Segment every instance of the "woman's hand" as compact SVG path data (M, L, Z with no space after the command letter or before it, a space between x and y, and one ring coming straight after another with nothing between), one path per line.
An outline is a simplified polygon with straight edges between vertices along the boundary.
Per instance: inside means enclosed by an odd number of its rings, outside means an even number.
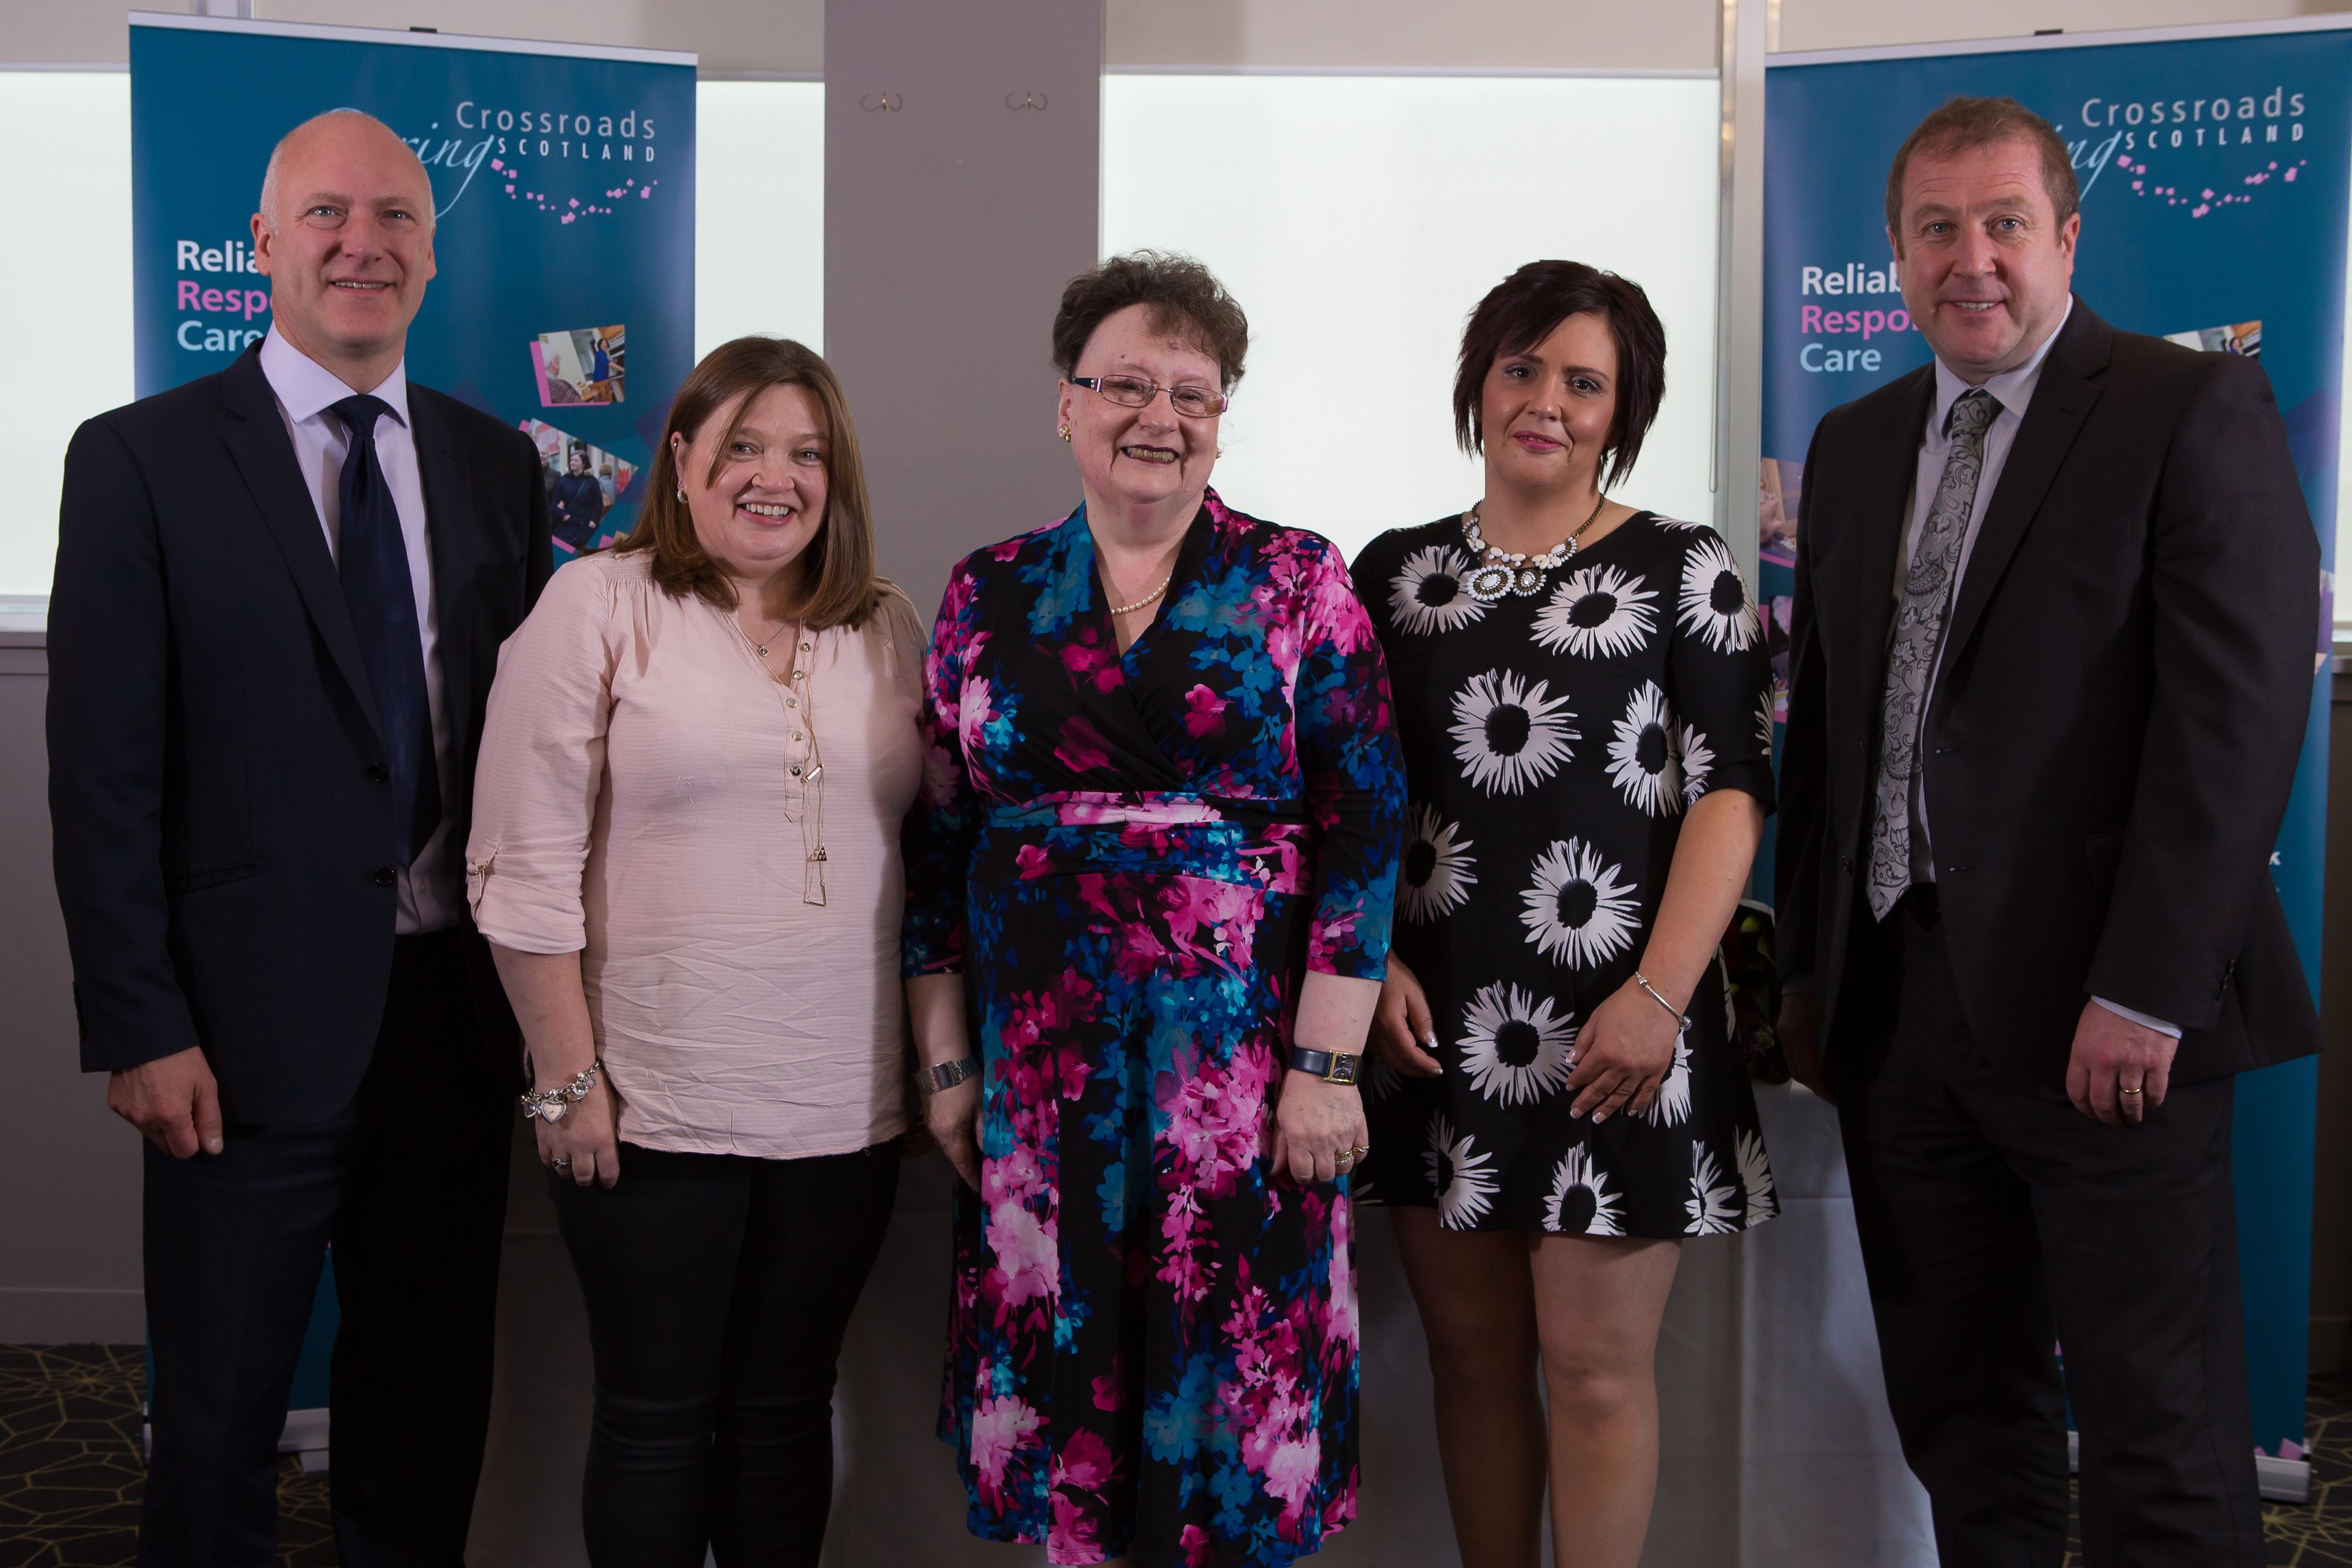
M1631 979L1595 1009L1578 1036L1569 1088L1579 1092L1571 1107L1571 1115L1590 1115L1596 1125L1620 1110L1636 1114L1647 1110L1673 1062L1680 1028L1677 1019Z
M1360 1097L1354 1087L1336 1084L1294 1068L1286 1072L1280 1091L1268 1159L1277 1172L1286 1169L1300 1183L1330 1182L1355 1163L1351 1152L1369 1144L1368 1127Z
M568 1178L583 1187L593 1184L612 1188L620 1178L616 1130L618 1103L604 1075L600 1072L596 1082L585 1099L568 1108L562 1119L551 1124L542 1117L533 1121L541 1163L557 1174Z
M925 1102L925 1127L929 1136L946 1153L957 1174L976 1191L981 1185L980 1153L978 1143L982 1096L982 1079L976 1076L946 1089L929 1092Z
M1381 988L1369 1040L1370 1047L1403 1075L1423 1078L1439 1076L1443 1068L1435 1055L1438 1046L1432 1015L1422 985L1410 968L1392 952L1389 957L1387 973Z

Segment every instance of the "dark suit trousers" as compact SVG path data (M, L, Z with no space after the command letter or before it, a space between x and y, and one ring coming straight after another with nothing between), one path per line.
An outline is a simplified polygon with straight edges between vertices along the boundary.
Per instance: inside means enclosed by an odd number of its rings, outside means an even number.
M2024 1092L1996 1075L1962 1018L1932 888L1914 889L1882 925L1860 908L1832 1069L1892 1411L1908 1462L1929 1493L1942 1568L2058 1568L2063 1555L2067 1500L2066 1408L2070 1397L2081 1436L2081 1512L2088 1568L2259 1568L2264 1554L2244 1369L2231 1170L2231 1079L2174 1086L2139 1126L2108 1127L2079 1113L2058 1089Z
M341 1318L332 1362L331 1490L339 1558L344 1568L459 1568L488 1429L495 1307L517 1069L486 1041L468 990L462 934L447 931L397 939L385 1015L371 1066L352 1107L324 1124L226 1127L224 1152L181 1161L146 1146L144 1261L154 1378L152 1394L152 1444L141 1530L141 1568L268 1568L275 1563L277 1444L316 1284L331 1239Z

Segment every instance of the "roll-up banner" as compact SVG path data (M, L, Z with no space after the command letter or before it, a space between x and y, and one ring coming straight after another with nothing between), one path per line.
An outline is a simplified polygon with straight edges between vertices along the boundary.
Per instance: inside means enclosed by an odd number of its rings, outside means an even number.
M2271 379L2327 567L2333 566L2344 342L2352 22L2326 19L1772 57L1767 72L1760 594L1767 602L1780 703L1785 704L1788 616L1803 463L1816 423L1827 411L1929 362L1931 350L1906 315L1891 266L1883 196L1893 153L1920 118L1952 96L2012 96L2048 119L2071 148L2084 200L2074 291L2110 323L2205 351L2257 356ZM2316 1064L2307 1058L2241 1077L2237 1090L2235 1175L2255 1438L2261 1453L2291 1463L2304 1457ZM2315 995L2319 978L2326 795L2327 613L2322 614L2305 752L2271 866ZM2329 572L2311 587L2326 600Z
M546 464L557 521L556 564L632 524L670 400L693 363L696 56L447 35L134 13L130 17L136 390L143 397L226 368L270 326L270 279L255 269L250 224L271 150L288 130L330 109L360 109L384 121L420 155L434 185L436 273L406 341L408 379L448 394L529 433ZM292 1400L299 1414L323 1405L335 1311L331 1273L323 1279ZM286 1442L305 1448L324 1446L298 1414Z
M406 374L529 432L547 466L558 531L557 563L630 526L670 400L693 363L696 56L410 32L132 13L131 28L136 386L142 397L222 369L269 327L270 279L255 270L249 223L271 148L289 129L329 109L357 108L383 120L420 155L434 183L436 271L407 341Z

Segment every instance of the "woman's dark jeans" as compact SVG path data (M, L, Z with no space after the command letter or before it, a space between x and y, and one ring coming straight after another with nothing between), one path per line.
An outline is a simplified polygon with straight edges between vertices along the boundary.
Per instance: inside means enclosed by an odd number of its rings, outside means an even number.
M622 1145L619 1184L611 1189L551 1181L560 1225L587 1301L595 1374L593 1426L583 1500L587 1550L596 1568L702 1568L707 1544L722 1568L817 1563L833 1487L831 1400L845 1329L882 1242L899 1180L898 1148L888 1142L852 1154L785 1160L659 1152Z

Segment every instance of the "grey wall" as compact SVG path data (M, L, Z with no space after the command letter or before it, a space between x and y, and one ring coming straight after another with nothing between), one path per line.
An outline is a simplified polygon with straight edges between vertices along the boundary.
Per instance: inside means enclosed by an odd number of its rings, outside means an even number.
M140 1138L104 1108L104 1080L79 1074L65 939L51 878L43 716L47 689L46 654L39 637L0 632L0 1342L138 1342L144 1333L139 1249Z
M1097 0L994 0L987 5L939 5L936 0L827 0L825 132L825 346L858 417L885 571L907 588L928 621L952 563L975 547L1060 518L1077 501L1076 476L1055 430L1055 375L1049 363L1049 331L1062 284L1097 259L1101 11Z

